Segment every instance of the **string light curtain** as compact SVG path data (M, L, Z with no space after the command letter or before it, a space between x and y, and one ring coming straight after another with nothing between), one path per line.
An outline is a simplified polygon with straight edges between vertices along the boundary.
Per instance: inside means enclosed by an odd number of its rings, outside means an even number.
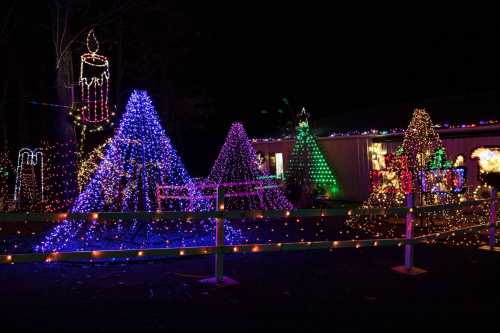
M56 143L42 142L42 149L44 156L44 190L46 198L44 209L45 212L66 211L71 205L77 196L77 182L76 175L78 154L75 142Z

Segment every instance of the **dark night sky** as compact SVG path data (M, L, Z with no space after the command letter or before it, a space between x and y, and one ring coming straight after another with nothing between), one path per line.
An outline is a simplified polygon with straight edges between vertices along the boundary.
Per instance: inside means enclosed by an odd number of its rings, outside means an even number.
M197 175L205 174L216 156L231 121L242 119L251 137L277 135L288 117L287 111L279 117L277 110L285 108L280 98L287 97L295 109L305 106L311 114L318 133L325 134L335 130L405 127L415 106L427 107L435 122L458 123L498 117L499 97L499 28L497 21L468 12L458 14L424 7L417 13L413 8L367 8L358 4L352 8L301 5L293 8L284 2L270 6L269 2L234 3L230 6L205 1L202 5L184 1L138 1L134 8L120 14L118 18L96 27L97 35L112 66L116 66L118 43L123 50L123 77L117 102L123 104L129 90L136 87L148 89L153 96L164 123L191 172ZM16 109L29 100L54 101L54 79L53 50L48 29L50 22L49 1L16 1L13 31L7 45L11 59L3 64L11 85L19 88L9 90L8 99L9 142L14 146L36 143L53 124L39 121L50 111L27 107L25 120L20 122ZM90 3L89 15L76 15L73 19L74 28L86 24L99 12L105 12L114 2L95 1ZM192 112L189 101L203 95L200 111ZM82 46L79 42L73 50L76 71ZM120 40L116 30L120 28L124 36ZM112 67L112 80L119 68ZM85 7L86 1L75 1Z

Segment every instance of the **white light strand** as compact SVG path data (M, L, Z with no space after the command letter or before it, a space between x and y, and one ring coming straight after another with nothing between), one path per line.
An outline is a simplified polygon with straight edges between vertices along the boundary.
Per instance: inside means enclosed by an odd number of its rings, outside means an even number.
M37 148L32 150L28 148L21 148L18 154L18 161L16 171L16 178L14 196L14 201L17 201L21 199L20 196L23 185L22 176L24 167L27 166L33 167L39 165L40 167L40 176L41 196L41 200L44 201L44 178L43 153L40 148Z

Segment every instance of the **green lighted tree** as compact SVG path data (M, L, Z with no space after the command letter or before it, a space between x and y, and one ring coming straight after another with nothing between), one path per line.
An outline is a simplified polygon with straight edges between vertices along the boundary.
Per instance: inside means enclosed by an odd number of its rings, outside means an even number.
M447 156L446 151L444 147L439 147L435 152L432 160L430 161L429 166L430 169L447 169L452 167L452 163L447 158Z
M338 182L333 172L320 149L315 137L310 129L308 121L308 115L303 108L301 113L298 116L299 123L296 130L296 139L285 175L286 184L293 201L301 201L303 206L310 204L310 201L315 194L327 195L331 198L337 196L340 191Z

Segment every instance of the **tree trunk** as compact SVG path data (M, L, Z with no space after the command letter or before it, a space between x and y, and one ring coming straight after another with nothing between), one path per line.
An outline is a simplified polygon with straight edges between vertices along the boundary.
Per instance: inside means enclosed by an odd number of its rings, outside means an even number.
M56 141L63 142L76 142L76 134L75 129L67 113L67 107L71 107L73 102L71 93L73 81L73 66L70 52L66 52L63 56L60 66L56 70L56 82L58 103L61 107L55 109L56 115L55 114L56 124L54 131Z
M0 150L8 151L8 132L6 112L6 103L8 87L9 82L6 78L3 82L2 93L2 98L0 102L0 141L1 139L0 146Z
M72 103L71 85L73 84L73 69L70 51L66 52L58 68L56 68L56 83L58 104L62 107L56 107L53 109L54 115L54 123L50 136L50 146L44 152L50 161L50 164L47 169L47 178L50 183L48 187L50 190L48 203L51 210L65 210L71 205L77 194L77 183L76 179L77 169L77 141L75 129L68 115L68 108Z
M121 93L122 81L124 73L123 50L123 31L124 29L123 24L123 20L119 19L115 25L115 34L117 35L118 39L116 56L115 65L110 69L113 70L115 71L110 74L114 77L115 94L115 99L114 103L116 106L116 111L118 114L118 110L121 110Z

